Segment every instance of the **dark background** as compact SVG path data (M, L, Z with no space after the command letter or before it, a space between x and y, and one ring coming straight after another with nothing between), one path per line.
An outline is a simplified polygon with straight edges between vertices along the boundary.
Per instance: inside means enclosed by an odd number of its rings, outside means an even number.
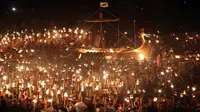
M137 28L145 27L150 30L161 30L165 32L169 32L171 31L176 32L193 31L197 31L200 29L199 26L200 13L199 0L106 0L109 4L109 8L104 9L115 15L120 18L120 30L128 30L133 29L133 19L137 20ZM0 0L0 29L2 30L14 28L36 28L34 29L47 28L55 25L61 27L65 26L68 27L83 26L83 22L82 22L85 18L99 9L99 2L103 0L14 0ZM14 7L18 10L12 11L12 7Z

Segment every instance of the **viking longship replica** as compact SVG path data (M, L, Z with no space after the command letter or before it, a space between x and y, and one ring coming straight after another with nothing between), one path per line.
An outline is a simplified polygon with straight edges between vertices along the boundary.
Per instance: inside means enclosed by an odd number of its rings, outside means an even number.
M107 23L110 25L109 23L114 22L118 22L118 28L114 28L117 29L118 40L119 42L119 34L121 34L124 36L119 30L119 21L120 19L106 11L101 7L96 13L98 12L99 14L99 19L95 20L85 20L86 23L99 23L100 25L98 38L95 43L96 43L94 47L90 48L78 48L77 50L78 52L83 54L83 56L86 55L104 55L102 56L106 59L119 59L126 58L144 59L144 58L148 60L152 53L152 50L150 44L146 40L147 37L150 37L150 35L145 33L143 28L142 30L141 28L140 36L142 43L140 47L136 48L132 47L134 46L134 42L130 48L126 48L118 46L118 48L106 48L105 45L105 39L103 33L103 23ZM111 16L116 17L113 19L104 19L103 16L103 12L104 12L111 15ZM131 40L126 37L127 39L131 41Z

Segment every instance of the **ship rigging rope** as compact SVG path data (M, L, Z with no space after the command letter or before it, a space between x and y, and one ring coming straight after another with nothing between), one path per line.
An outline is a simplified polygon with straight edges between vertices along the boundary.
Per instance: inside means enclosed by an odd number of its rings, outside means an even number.
M105 10L101 9L102 11L106 13L115 18L116 19L111 20L107 19L107 20L102 19L96 20L86 20L96 14L98 12L99 12L100 9L98 10L89 16L84 19L85 22L114 22L119 21L119 18L114 15L110 13Z
M86 29L86 32L92 27L97 23L93 23L90 27Z
M117 31L124 37L129 41L135 45L136 45L132 40L127 37L122 33L119 31L118 30L118 29L114 27L114 26L107 22L106 23Z
M98 13L100 9L98 10L89 16L84 19L84 21L88 21L86 20L91 17L97 13L97 11Z
M119 18L112 14L102 9L103 11L112 16L118 19L119 19Z

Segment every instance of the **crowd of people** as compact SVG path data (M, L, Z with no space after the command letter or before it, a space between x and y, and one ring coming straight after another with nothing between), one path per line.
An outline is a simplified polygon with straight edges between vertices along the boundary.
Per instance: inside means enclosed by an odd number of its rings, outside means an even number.
M6 97L1 96L0 99L0 112L198 112L200 111L199 104L197 104L196 100L197 99L193 100L193 103L189 103L185 100L181 104L179 101L179 104L166 101L160 101L154 102L156 101L151 101L143 102L141 105L140 102L134 102L134 104L133 105L129 104L129 106L125 107L121 104L112 105L111 103L106 104L101 102L99 99L96 99L95 104L93 101L86 99L83 101L75 100L71 100L64 106L63 102L48 102L46 105L42 100L37 102L34 102L34 100L28 98L22 97L20 100L19 98L10 96L11 97L5 96ZM173 104L168 104L171 103Z
M76 56L71 51L67 52L71 47L78 47L82 46L82 35L83 31L77 29L74 31L68 31L64 28L61 30L55 30L49 31L47 30L43 33L37 33L31 32L31 35L25 31L10 33L2 36L0 47L0 64L1 62L0 71L0 112L8 112L12 111L27 112L115 112L174 112L172 111L179 112L193 112L198 111L199 98L198 87L195 83L187 83L183 84L182 78L187 77L187 71L183 74L179 65L182 59L181 55L175 55L172 48L161 53L159 49L163 47L158 43L161 43L156 36L154 41L159 48L154 50L160 55L158 57L148 61L143 56L143 60L129 59L123 59L109 60L93 58L92 56L88 56L89 58L81 60L81 56L85 54L77 53L80 56ZM191 56L183 57L183 60L199 60L200 55L198 54ZM75 39L71 39L75 33ZM75 44L81 42L80 46ZM92 53L85 55L93 55ZM73 62L69 63L71 59Z

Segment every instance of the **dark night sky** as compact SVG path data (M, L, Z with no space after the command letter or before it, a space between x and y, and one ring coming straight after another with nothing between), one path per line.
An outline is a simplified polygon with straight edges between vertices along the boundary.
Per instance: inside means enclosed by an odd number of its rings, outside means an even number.
M132 28L133 20L136 19L138 27L146 27L151 28L155 30L159 28L159 29L169 31L180 31L191 30L191 31L199 29L200 12L200 8L198 8L198 4L199 4L198 0L107 0L109 3L109 8L105 9L121 19L120 22L121 29L127 29ZM79 24L83 24L79 22L85 19L85 18L99 9L99 4L100 0L14 0L1 0L0 7L0 29L5 29L5 27L10 28L14 26L12 25L23 27L27 26L32 27L49 27L51 22L56 25L61 26L73 26ZM16 7L17 10L14 12L12 11L12 7Z

